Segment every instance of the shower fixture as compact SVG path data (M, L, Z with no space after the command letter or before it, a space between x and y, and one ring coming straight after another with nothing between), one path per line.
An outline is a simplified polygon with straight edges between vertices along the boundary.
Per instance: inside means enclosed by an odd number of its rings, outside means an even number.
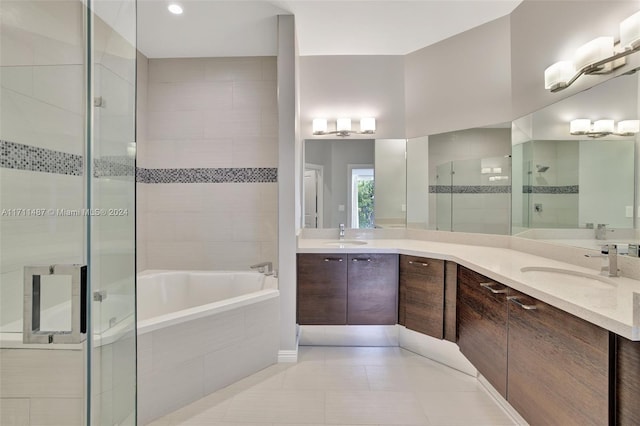
M546 172L549 168L549 166L540 165L536 165L536 168L538 173L542 173Z

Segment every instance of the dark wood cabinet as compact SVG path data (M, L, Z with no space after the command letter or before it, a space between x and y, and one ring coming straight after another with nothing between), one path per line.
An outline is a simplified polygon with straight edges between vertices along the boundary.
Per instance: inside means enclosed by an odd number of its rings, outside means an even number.
M437 338L442 339L444 335L444 295L445 273L443 260L430 259L412 256L400 255L400 286L401 298L400 323L409 329Z
M347 324L354 325L396 325L398 317L398 255L386 254L349 254L348 258L347 301Z
M632 341L616 335L616 349L615 353L616 373L615 387L616 397L616 405L615 409L617 425L625 426L640 425L640 341Z
M397 324L398 314L398 255L390 254L297 254L297 324L304 325L392 325Z
M297 323L303 325L345 325L347 321L347 254L297 254Z
M458 266L457 312L458 344L461 351L478 370L493 386L500 394L506 398L507 392L507 350L508 316L506 296L508 292L508 288L464 267Z
M609 420L609 333L600 327L516 291L510 290L508 300L509 314L507 400L531 425L607 425ZM636 393L634 402L637 407L638 397Z
M457 270L458 266L455 262L447 261L445 263L445 296L444 319L444 339L449 341L455 343L457 339L457 317L456 313L457 285Z

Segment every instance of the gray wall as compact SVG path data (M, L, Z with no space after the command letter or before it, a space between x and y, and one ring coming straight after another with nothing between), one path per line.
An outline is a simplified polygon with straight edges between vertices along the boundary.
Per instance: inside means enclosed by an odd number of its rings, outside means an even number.
M335 119L339 117L351 117L353 129L359 129L359 117L375 116L377 123L376 138L403 138L405 133L404 118L405 103L404 98L404 56L307 56L300 58L301 75L300 100L300 118L301 134L304 139L312 138L312 119L318 117L329 118L329 128L335 130ZM354 134L351 139L360 137ZM365 134L362 138L371 138Z
M465 128L476 127L511 120L510 33L509 16L488 23L405 56L405 89L407 138L411 138Z

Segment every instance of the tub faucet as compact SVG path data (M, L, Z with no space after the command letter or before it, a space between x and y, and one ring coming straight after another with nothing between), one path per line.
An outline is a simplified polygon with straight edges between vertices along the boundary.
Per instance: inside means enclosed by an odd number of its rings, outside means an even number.
M606 275L610 277L619 277L619 271L617 265L618 248L616 244L609 244L607 245L603 245L601 249L601 254L597 255L591 255L587 254L586 257L600 257L608 259L608 265L603 264L601 268L601 274Z
M263 273L266 275L272 275L274 274L272 262L264 262L253 265L250 266L250 269L257 269L259 273Z
M339 224L339 239L344 239L345 235L345 224Z

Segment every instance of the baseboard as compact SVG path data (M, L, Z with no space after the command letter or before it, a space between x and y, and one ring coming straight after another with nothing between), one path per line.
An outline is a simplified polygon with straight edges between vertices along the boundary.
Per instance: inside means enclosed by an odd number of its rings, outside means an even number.
M527 422L489 382L479 373L477 378L480 383L485 389L494 399L501 407L513 420L517 424L521 426L530 426Z
M456 344L448 341L434 338L408 329L403 326L398 325L399 346L403 348L462 372L475 377L477 376L477 370L462 354Z
M398 331L396 325L365 325L361 326L353 325L335 325L331 326L315 325L304 325L300 327L299 342L300 346L342 346L393 347L398 346Z
M294 350L279 350L278 353L278 363L296 363L298 359L298 350L296 349Z

